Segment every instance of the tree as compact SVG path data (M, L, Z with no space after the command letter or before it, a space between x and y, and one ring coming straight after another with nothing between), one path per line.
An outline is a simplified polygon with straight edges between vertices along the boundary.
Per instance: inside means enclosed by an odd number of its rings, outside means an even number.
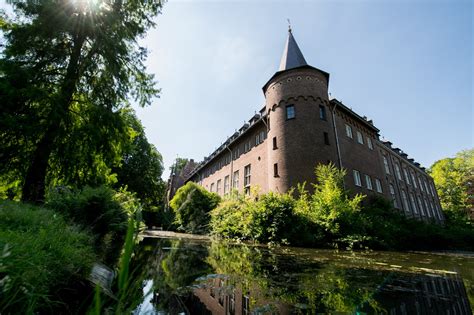
M178 190L173 198L170 202L171 207L175 213L175 220L179 228L189 233L198 233L207 232L210 218L210 211L216 207L220 203L220 198L217 194L209 192L202 187L192 182L188 182Z
M459 152L454 158L446 158L435 162L428 171L434 180L437 192L439 196L442 207L447 213L459 218L466 219L469 211L473 211L473 204L474 172L474 149Z
M122 135L121 131L126 128L120 118L120 110L127 107L131 97L141 106L149 105L152 97L160 92L154 87L153 76L146 73L144 63L148 52L136 42L154 23L152 19L161 9L162 1L114 1L110 0L92 1L47 0L41 1L11 1L17 15L16 24L1 22L6 43L0 59L0 102L2 109L0 119L1 173L14 171L19 176L23 177L22 200L37 202L44 198L46 182L55 159L59 162L64 162L74 150L62 151L62 146L68 141L79 120L83 123L83 128L92 131L87 140L93 144L93 152L97 153L104 149L116 157L120 147L109 141ZM96 156L88 152L86 164L93 165Z
M129 191L134 192L143 204L146 210L150 210L154 209L163 202L164 197L165 185L161 177L164 168L161 154L157 150L154 145L150 144L145 136L145 132L139 120L131 113L129 116L130 124L135 134L133 140L124 149L121 166L116 169L118 183L115 186L126 186Z

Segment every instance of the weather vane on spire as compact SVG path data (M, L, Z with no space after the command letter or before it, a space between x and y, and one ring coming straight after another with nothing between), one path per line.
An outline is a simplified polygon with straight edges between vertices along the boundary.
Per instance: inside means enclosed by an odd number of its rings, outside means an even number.
M292 31L291 26L290 18L289 20L287 17L288 27L288 31L291 32Z

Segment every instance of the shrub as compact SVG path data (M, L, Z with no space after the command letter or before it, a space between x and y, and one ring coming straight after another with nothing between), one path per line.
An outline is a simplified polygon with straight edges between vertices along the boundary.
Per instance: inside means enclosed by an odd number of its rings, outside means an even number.
M207 232L209 228L208 226L210 218L209 212L217 206L221 198L217 194L209 192L202 187L192 182L189 182L177 190L177 192L169 204L175 213L175 222L178 226L179 229L189 233L203 233Z
M75 226L68 225L62 216L44 208L8 201L0 201L0 313L4 314L23 313L48 313L65 312L66 307L70 307L69 312L79 306L73 304L83 302L77 298L77 294L84 294L89 286L84 281L95 259L92 243L92 237Z
M249 201L250 200L243 195L235 194L225 198L216 208L211 211L210 229L213 234L226 238L247 239L251 238L251 222L253 218L250 210Z
M96 240L96 249L106 264L114 264L118 257L119 251L122 246L127 228L128 216L137 215L140 210L140 206L132 194L123 190L116 192L109 188L105 187L101 187L95 188L87 187L81 190L74 191L67 189L57 189L47 195L46 206L62 214L73 222L92 232Z

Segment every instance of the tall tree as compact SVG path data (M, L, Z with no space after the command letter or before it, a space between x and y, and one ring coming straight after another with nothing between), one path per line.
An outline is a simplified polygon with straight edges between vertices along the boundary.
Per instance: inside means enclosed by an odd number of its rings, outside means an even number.
M447 213L457 217L465 219L467 215L474 215L474 201L473 197L474 191L474 149L459 152L454 158L446 158L435 162L428 171L433 178L435 183L442 207Z
M117 186L126 186L129 191L134 192L141 201L146 210L156 210L158 206L162 205L164 201L165 184L161 178L164 168L161 154L157 150L154 145L149 143L145 135L145 131L140 122L132 112L128 116L129 124L134 132L133 140L124 147L121 163L121 165L114 170L117 175Z
M129 105L129 100L134 99L141 107L149 104L152 97L158 94L152 76L146 73L144 63L147 51L136 42L154 23L153 19L161 10L162 1L66 0L10 1L16 12L15 24L1 23L6 44L0 57L0 102L2 109L0 120L0 144L4 153L0 156L4 173L16 167L23 176L22 200L36 202L44 198L46 179L53 155L61 157L61 147L66 143L78 119L86 121L88 127L95 131L96 143L109 139L110 131L123 128L119 119L115 119L119 110Z

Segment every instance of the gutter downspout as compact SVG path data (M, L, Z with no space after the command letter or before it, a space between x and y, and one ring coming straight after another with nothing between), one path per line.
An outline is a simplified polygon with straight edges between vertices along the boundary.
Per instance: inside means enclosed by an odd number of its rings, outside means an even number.
M230 156L231 162L230 160L231 165L230 170L230 178L229 189L228 193L230 193L233 183L233 153L229 146L226 146L226 149L230 152ZM224 191L225 189L225 181L224 183Z
M335 103L335 105L332 111L332 117L333 127L335 135L336 144L338 159L339 168L342 169L342 159L340 151L339 141L338 140L338 136L335 119L335 112L337 105L337 103Z

